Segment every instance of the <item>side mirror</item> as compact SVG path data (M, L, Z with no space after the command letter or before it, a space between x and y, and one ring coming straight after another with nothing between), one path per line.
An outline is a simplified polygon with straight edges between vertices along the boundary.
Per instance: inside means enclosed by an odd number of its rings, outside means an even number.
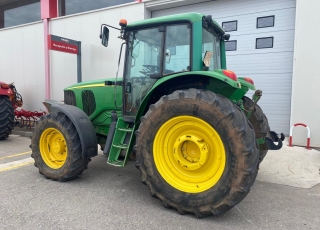
M171 52L170 49L166 49L165 56L165 61L166 63L170 63L171 56Z
M102 31L102 35L100 35L102 45L106 47L108 46L109 34L109 29L105 26L104 26Z

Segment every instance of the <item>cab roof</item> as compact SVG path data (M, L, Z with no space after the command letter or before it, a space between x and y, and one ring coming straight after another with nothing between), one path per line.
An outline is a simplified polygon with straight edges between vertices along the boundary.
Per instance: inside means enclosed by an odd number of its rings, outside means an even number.
M193 23L197 22L201 22L204 16L206 16L207 15L191 12L193 13L187 13L171 15L153 18L130 23L127 25L126 29L130 30L134 28L140 28L147 27L155 25L159 25L167 23L176 22L189 22ZM213 21L214 25L224 34L224 30L222 28L214 19Z

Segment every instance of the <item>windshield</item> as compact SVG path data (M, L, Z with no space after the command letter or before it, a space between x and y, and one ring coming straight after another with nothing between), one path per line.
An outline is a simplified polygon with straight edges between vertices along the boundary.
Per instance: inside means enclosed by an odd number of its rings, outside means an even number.
M210 29L210 32L207 28L203 28L202 37L202 60L207 50L213 53L212 58L211 56L209 70L221 69L221 63L220 44L220 39L218 35L212 31Z

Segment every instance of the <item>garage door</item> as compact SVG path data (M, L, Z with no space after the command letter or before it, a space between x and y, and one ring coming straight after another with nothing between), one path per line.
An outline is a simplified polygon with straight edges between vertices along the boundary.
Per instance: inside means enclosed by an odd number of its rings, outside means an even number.
M291 87L292 81L295 17L295 0L262 0L258 1L254 0L219 0L154 11L152 13L152 17L156 17L178 13L193 12L197 12L207 14L211 14L216 21L226 29L231 35L230 41L226 44L227 52L227 63L228 69L235 71L239 77L249 77L253 79L257 88L263 90L263 97L259 103L269 120L271 129L280 132L284 132L287 136L289 132L289 127L291 104Z

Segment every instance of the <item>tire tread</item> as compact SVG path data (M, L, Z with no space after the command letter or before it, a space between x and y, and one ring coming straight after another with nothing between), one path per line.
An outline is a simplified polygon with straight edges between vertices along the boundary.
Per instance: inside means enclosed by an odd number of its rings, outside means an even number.
M141 174L141 181L146 184L154 196L161 200L164 207L176 209L180 213L191 213L200 218L212 215L219 215L227 211L240 202L248 193L257 175L258 151L253 128L240 109L236 109L237 107L227 99L221 96L208 91L193 89L175 91L169 95L164 96L156 103L152 107L142 118L137 134L137 144L135 148L137 159L136 166L137 164ZM222 192L226 193L225 197L221 197L219 204L205 204L192 208L183 206L183 201L176 200L176 195L174 201L168 199L155 188L153 174L153 170L149 163L145 163L151 160L150 153L147 152L144 145L147 134L152 127L152 114L162 106L176 100L182 101L189 99L193 99L219 108L219 112L225 115L223 119L219 121L219 125L223 125L223 120L227 119L236 126L236 133L243 137L241 144L242 153L238 157L243 162L242 167L237 169L237 173L233 174L233 179L224 184L220 188Z
M39 173L44 175L47 179L56 180L63 182L73 179L79 175L86 169L90 159L86 159L82 158L82 154L81 145L80 139L75 127L72 122L64 113L59 112L57 113L49 113L48 115L42 116L36 125L32 139L32 156L35 160L35 166L39 169ZM62 132L66 140L68 147L68 155L71 154L66 161L71 161L66 165L62 166L64 170L48 170L48 166L43 162L39 148L39 140L43 130L49 127L50 124L55 124L60 130L58 131Z
M11 102L7 96L0 96L0 140L3 140L9 137L10 133L11 134L14 127L14 109Z
M256 104L252 113L249 119L249 120L253 127L255 132L256 138L257 139L264 138L268 136L270 136L270 129L267 117L266 116L263 112L259 105ZM262 162L268 151L267 145L265 143L259 145L259 164ZM253 103L253 101L249 98L245 96L244 98L243 96L243 104L245 108L247 111L252 107Z

